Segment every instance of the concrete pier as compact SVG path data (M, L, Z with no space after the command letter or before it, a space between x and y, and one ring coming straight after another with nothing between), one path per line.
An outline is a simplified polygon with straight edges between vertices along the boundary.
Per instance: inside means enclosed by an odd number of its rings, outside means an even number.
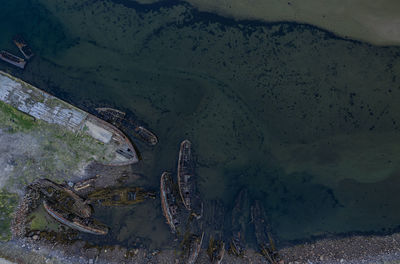
M33 117L51 124L56 124L78 134L84 133L113 149L115 154L112 160L108 165L125 165L138 162L138 157L132 144L128 138L116 127L94 116L43 91L27 83L4 72L0 71L0 100Z

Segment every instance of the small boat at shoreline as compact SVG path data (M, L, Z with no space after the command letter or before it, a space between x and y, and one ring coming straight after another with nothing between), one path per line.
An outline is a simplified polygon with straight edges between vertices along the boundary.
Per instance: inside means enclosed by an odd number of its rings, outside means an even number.
M16 35L13 39L13 41L20 51L24 56L27 60L28 60L34 56L34 54L29 46L25 40L21 35Z
M174 185L171 173L165 172L161 175L160 186L161 199L162 209L163 213L167 221L167 224L170 226L172 233L178 233L178 227L180 226L180 222L178 219L178 210L177 195L174 190Z
M71 214L58 209L56 205L52 204L45 200L44 199L43 205L47 213L61 223L73 229L83 232L98 235L106 235L108 232L108 228L103 224L97 221L92 218L82 218L76 215Z
M0 52L0 59L6 62L22 69L24 69L26 64L26 61L23 59L6 51L2 50Z

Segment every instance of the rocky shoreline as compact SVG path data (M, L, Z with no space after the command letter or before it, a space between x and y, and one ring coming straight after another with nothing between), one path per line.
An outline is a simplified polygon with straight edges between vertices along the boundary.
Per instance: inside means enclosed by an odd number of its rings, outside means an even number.
M82 241L76 241L69 244L59 244L41 238L37 234L33 236L14 240L0 244L0 256L10 261L17 263L52 263L134 263L142 264L153 263L179 263L179 252L173 249L166 249L159 251L150 251L145 248L129 249L118 246L91 246ZM343 238L329 238L318 240L314 242L301 244L284 248L279 251L283 263L300 264L316 263L320 264L361 263L400 263L400 232L395 234L384 236L354 236ZM257 252L252 249L248 249L244 257L235 257L227 254L221 263L268 263L268 261ZM205 248L203 248L196 263L202 264L209 263Z
M327 263L331 264L338 263L400 263L400 233L395 233L391 235L381 236L374 235L368 236L355 235L343 238L329 238L318 240L312 243L305 243L281 249L279 252L285 263Z

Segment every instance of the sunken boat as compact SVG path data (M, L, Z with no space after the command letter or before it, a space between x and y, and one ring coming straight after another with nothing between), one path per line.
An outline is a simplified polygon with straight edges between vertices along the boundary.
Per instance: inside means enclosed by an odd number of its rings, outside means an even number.
M229 252L236 256L243 256L245 252L244 238L246 231L246 226L249 222L249 204L248 189L242 189L239 193L235 200L235 205L232 211L232 239L231 237Z
M91 203L97 202L103 206L123 206L136 204L142 202L148 198L154 199L155 197L154 192L149 192L139 187L125 187L123 188L104 188L93 192L88 195L88 198Z
M191 234L183 243L184 243L184 263L191 264L197 263L196 262L196 261L199 255L201 248L204 235L204 231L200 236L195 234Z
M158 142L158 140L155 134L154 134L147 129L141 126L139 126L134 129L136 136L147 143L152 146L156 145Z
M269 263L274 264L279 264L279 257L272 238L269 225L267 222L267 217L264 208L261 204L257 199L254 204L251 208L252 222L253 220L255 233L257 243L260 249L261 254L267 259Z
M194 164L192 155L191 144L190 140L184 140L181 144L179 153L177 174L179 191L181 198L186 209L192 212L192 215L196 217L197 219L201 218L203 211L203 205L199 197L196 192L196 183L194 171Z
M152 146L156 145L158 143L158 139L155 134L150 131L144 127L136 124L130 121L125 119L126 113L119 110L107 107L95 108L97 112L99 117L116 126L121 128L126 131L130 130L133 125L133 130L134 136Z
M126 113L119 110L107 107L101 107L99 108L95 108L95 109L100 117L102 119L116 126L117 126L121 125L122 121L125 117Z
M207 211L205 214L205 219L206 225L210 229L206 231L209 235L209 242L207 250L207 254L212 264L220 264L224 258L225 252L225 244L222 239L224 232L224 228L225 208L222 201L218 200L212 200L207 203L205 208Z
M108 232L108 227L92 218L83 218L73 214L69 212L59 208L56 204L48 202L49 201L44 200L43 205L48 214L61 223L71 228L79 231L96 235L106 235Z
M37 119L51 124L55 124L67 129L77 134L85 134L93 138L107 147L108 151L112 154L108 160L103 164L108 165L128 165L139 161L136 151L129 139L117 128L111 124L103 120L63 101L29 84L6 73L0 71L0 100Z
M172 233L178 233L178 228L180 225L178 214L179 206L177 198L177 193L175 192L174 185L171 173L165 172L161 175L160 186L161 200L162 210L167 222L171 229Z
M21 35L15 35L13 39L14 44L17 46L20 51L24 56L27 60L31 59L34 55L30 47L25 40Z
M0 52L0 59L19 68L24 69L26 65L26 61L23 59L6 51L2 50Z
M225 243L221 240L217 240L212 237L211 236L209 243L207 251L207 255L208 255L210 260L212 264L220 264L222 261L224 257L225 253Z

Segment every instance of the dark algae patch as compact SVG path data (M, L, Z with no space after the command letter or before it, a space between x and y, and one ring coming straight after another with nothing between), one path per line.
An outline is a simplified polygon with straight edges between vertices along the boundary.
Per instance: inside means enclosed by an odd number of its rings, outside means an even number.
M258 198L266 209L275 237L281 242L349 232L380 232L397 229L400 220L397 177L400 163L399 105L400 87L400 49L396 47L376 47L368 44L337 38L332 34L311 26L293 23L265 24L253 21L235 21L196 11L189 5L177 2L150 5L130 4L126 1L83 1L35 0L19 6L5 5L7 14L16 12L16 18L1 19L0 26L8 32L0 37L0 44L8 47L13 31L24 31L37 56L22 73L1 63L0 67L49 92L90 111L97 107L109 106L125 111L157 133L160 143L152 149L136 142L143 158L140 164L132 168L145 175L146 184L157 190L162 170L175 171L179 144L185 137L191 139L196 156L200 191L204 201L222 199L229 219L238 190L248 187L251 201ZM96 216L111 227L110 241L132 246L139 241L149 247L165 247L172 238L162 216L159 203L154 202L147 205L97 211ZM14 22L29 8L30 19L21 20L21 29ZM30 28L31 21L40 18L42 22L38 28ZM248 242L255 241L249 228ZM225 233L230 234L227 223Z

